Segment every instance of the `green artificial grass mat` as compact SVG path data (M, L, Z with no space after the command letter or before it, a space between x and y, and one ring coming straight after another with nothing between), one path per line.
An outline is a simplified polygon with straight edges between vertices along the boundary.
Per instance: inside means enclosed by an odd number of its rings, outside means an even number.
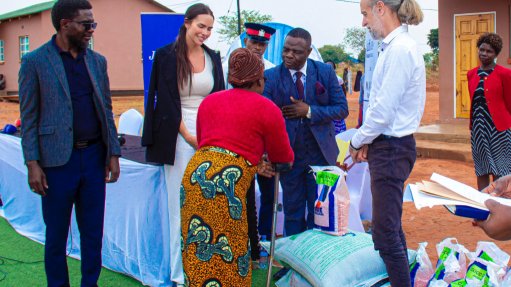
M0 217L0 286L11 287L42 286L46 286L46 281L43 258L44 252L44 246L25 237L17 233L4 218ZM120 287L143 286L140 282L126 275L103 268L101 274L98 285L102 287ZM72 258L68 257L68 264L71 287L80 286L80 261ZM253 270L252 281L252 287L264 287L266 284L266 270ZM279 271L275 267L274 272Z

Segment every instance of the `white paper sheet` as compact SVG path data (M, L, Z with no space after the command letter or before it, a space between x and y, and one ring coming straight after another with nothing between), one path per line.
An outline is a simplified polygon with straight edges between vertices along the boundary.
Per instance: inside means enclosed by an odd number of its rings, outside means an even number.
M431 207L441 205L462 205L469 206L480 209L486 209L479 206L470 204L460 201L442 198L430 195L419 191L418 187L414 184L408 184L412 194L413 201L417 209L420 209L424 207Z
M504 205L511 206L511 200L503 198L495 197L485 193L483 193L469 186L449 178L436 173L432 173L431 180L436 182L441 185L458 194L464 197L479 203L483 205L486 200L491 199L495 200ZM462 205L467 205L466 203Z

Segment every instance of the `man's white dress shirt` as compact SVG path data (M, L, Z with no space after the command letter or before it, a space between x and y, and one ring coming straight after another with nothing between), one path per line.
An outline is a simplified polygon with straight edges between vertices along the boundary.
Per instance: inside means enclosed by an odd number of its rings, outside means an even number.
M375 138L382 134L389 136L401 137L413 134L419 126L423 114L426 96L426 87L425 66L422 54L419 51L418 46L408 33L407 25L402 25L390 33L382 42L382 51L378 58L373 75L369 103L364 123L352 138L351 143L353 147L358 148L366 144L372 143Z

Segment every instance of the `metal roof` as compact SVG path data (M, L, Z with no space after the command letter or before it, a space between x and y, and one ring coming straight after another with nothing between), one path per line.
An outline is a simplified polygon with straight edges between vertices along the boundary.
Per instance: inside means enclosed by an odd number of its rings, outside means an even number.
M45 11L51 9L56 1L52 0L50 1L32 5L24 8L13 11L3 14L0 15L0 21L6 20L7 19L19 17L34 14Z
M38 13L51 9L57 0L52 0L45 2L36 4L20 9L3 14L0 15L0 21L2 21L8 19L29 15ZM150 2L170 12L174 12L174 11L158 2L153 0L147 0Z

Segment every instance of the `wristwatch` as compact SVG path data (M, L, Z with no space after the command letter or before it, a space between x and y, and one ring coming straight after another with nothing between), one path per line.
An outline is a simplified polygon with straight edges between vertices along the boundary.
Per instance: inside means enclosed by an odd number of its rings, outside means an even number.
M353 146L351 141L350 140L349 146L350 148L356 151L360 150L361 148L362 147L356 148Z

